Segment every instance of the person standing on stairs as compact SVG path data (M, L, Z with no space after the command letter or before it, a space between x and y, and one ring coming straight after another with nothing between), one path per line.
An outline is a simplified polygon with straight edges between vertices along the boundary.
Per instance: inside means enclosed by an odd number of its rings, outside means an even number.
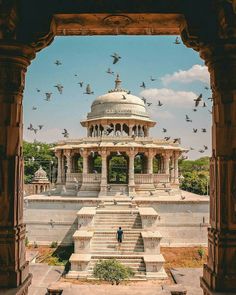
M119 249L120 248L123 238L124 234L122 229L120 226L118 230L117 229L117 233L116 237L117 235L117 240L119 245Z

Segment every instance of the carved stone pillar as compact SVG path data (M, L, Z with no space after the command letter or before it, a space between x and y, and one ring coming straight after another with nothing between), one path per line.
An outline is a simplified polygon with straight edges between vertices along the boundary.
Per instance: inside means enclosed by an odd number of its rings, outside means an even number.
M87 151L83 151L82 153L83 161L83 171L82 175L83 173L83 179L88 173L88 153Z
M61 181L64 185L65 181L65 175L66 177L65 172L65 160L64 155L62 150L61 165Z
M179 154L180 153L176 152L174 154L174 182L175 184L179 184L179 178L178 163Z
M153 160L154 154L151 152L149 152L147 156L148 157L147 168L147 173L149 174L153 174Z
M170 154L168 153L166 153L164 159L164 173L169 175L170 173L170 166L169 168L170 164Z
M67 174L70 174L71 172L71 152L70 151L66 151L65 153L67 164Z
M132 136L132 132L134 125L129 125L129 136Z
M174 181L174 154L173 153L171 157L171 161L170 176L170 180L172 184Z
M61 158L62 158L61 151L57 151L55 154L58 160L57 171L57 184L61 184L62 182L62 173Z
M212 156L210 166L210 227L208 230L208 259L207 263L204 267L203 277L201 280L201 285L206 295L224 291L224 293L231 294L236 294L236 46L235 43L200 49L200 54L205 60L209 70L211 79L211 86L213 93L213 115L212 138Z
M107 152L106 150L102 150L101 152L102 164L101 179L100 190L100 194L102 195L106 195L107 189Z
M33 59L35 55L33 48L22 45L18 45L12 42L6 45L0 43L0 294L27 294L27 290L31 280L31 275L29 275L28 264L25 259L25 226L23 223L23 181L24 177L23 164L22 136L23 132L23 107L22 102L26 71L31 59ZM16 288L11 291L11 288ZM3 290L1 288L8 288Z
M129 157L129 193L135 192L135 188L134 173L134 163L135 153L133 150L128 153Z

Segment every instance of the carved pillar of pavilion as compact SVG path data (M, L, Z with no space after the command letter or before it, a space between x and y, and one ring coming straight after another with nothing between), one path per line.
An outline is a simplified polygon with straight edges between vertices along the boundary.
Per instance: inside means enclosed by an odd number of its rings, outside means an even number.
M149 151L147 155L148 160L147 165L147 173L152 175L153 173L153 163L154 153L151 151Z
M210 166L210 227L208 230L208 260L206 265L204 265L204 271L201 283L205 295L212 294L219 294L213 292L230 292L226 294L236 294L236 43L223 44L212 47L207 47L200 50L200 54L205 60L209 70L211 79L211 86L213 93L213 115L212 138L212 156Z
M62 182L62 173L61 158L62 158L61 151L57 151L55 154L58 160L57 171L57 184L61 184Z
M12 41L7 44L1 43L0 46L0 267L0 294L27 294L28 287L31 281L31 275L29 274L28 263L25 258L25 225L23 222L23 181L24 177L23 160L23 149L22 145L23 141L23 110L22 101L25 82L25 74L31 60L35 55L33 48L28 46L20 45ZM3 292L2 288L7 288Z
M85 150L81 152L83 159L83 174L82 172L83 179L83 183L86 176L88 173L88 152Z
M179 152L175 151L177 152L174 152L174 182L175 184L179 184L179 175L178 166Z
M170 164L170 154L167 152L164 157L164 173L168 175L170 174L170 166L169 168Z
M129 159L129 185L128 183L129 189L129 193L131 193L135 192L135 188L134 173L134 164L135 152L134 150L130 150L128 153Z
M66 158L67 167L66 172L66 183L71 181L71 176L72 164L71 155L71 151L65 151L64 154Z
M107 191L107 152L106 150L102 150L101 152L102 164L101 178L100 191L100 195L106 195Z
M172 153L171 160L170 176L170 182L173 183L174 181L174 170L175 172L174 167L174 153Z

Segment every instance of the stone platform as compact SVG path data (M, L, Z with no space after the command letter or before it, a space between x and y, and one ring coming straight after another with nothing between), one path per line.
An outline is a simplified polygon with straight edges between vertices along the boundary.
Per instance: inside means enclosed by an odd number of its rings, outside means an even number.
M209 197L196 195L191 193L182 191L181 194L173 196L148 196L142 197L140 196L133 198L139 208L150 207L154 209L158 215L156 228L162 237L161 246L186 246L207 245L207 230L209 218ZM113 203L114 197L98 198L83 198L54 195L49 196L45 195L33 195L25 197L24 218L27 228L27 236L30 243L36 242L40 245L50 245L53 240L64 245L70 245L73 241L73 235L78 227L77 216L77 211L83 207L95 207L100 206L104 201ZM121 196L114 198L120 202L130 200L129 196Z

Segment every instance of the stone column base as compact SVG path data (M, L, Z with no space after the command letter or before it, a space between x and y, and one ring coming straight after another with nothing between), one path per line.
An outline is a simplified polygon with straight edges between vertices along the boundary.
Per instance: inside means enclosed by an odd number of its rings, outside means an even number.
M0 287L0 295L27 295L28 293L28 289L31 283L32 279L32 274L29 274L25 281L18 287L16 288L5 288L1 289Z

